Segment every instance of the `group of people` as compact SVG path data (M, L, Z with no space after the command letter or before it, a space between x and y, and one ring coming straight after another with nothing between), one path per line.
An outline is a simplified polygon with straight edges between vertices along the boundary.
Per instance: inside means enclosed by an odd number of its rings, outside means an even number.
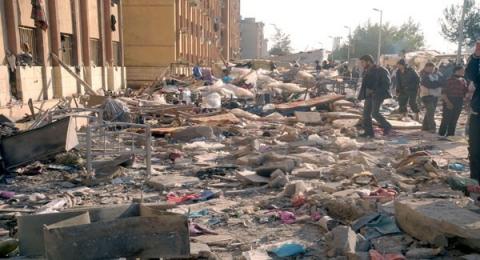
M404 59L398 62L395 78L396 82L396 89L399 105L399 113L408 114L407 106L409 105L417 120L419 117L420 110L417 100L419 96L425 108L425 114L421 130L436 133L437 129L435 118L436 109L439 101L443 101L443 116L438 133L442 137L455 135L456 128L458 120L464 108L465 100L470 98L470 105L466 110L470 112L469 119L469 154L471 166L471 178L480 181L480 48L480 42L478 42L474 53L470 58L467 66L456 65L451 76L447 78L429 61L418 74ZM391 79L389 71L385 68L375 63L373 57L365 54L360 60L363 71L363 80L359 95L359 100L364 100L363 123L364 133L360 136L372 139L375 135L372 123L372 117L380 124L384 135L389 135L393 127L380 112L384 100L392 97L390 93ZM475 88L469 88L470 81Z

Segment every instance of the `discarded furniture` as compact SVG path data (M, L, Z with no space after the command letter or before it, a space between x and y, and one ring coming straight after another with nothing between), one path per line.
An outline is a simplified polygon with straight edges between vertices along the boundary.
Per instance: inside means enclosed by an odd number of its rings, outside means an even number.
M45 159L56 154L68 151L74 148L78 145L78 140L77 133L75 129L74 123L71 117L66 117L46 125L42 127L27 131L11 136L3 138L0 143L0 151L3 161L3 165L6 170L10 170L17 167L22 166L34 161Z
M85 152L86 156L87 169L88 173L93 173L93 165L96 160L103 160L111 158L117 158L123 156L144 156L147 174L149 177L151 173L151 131L149 125L125 123L121 122L106 122L101 124L89 125L86 130L85 140L82 144L81 149ZM142 133L127 131L132 128L137 129L141 129Z

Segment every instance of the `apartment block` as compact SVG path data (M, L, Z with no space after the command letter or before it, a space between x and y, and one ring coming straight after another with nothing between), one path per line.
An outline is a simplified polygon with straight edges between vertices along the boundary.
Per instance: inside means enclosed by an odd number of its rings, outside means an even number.
M30 99L38 101L60 98L83 93L83 88L73 76L52 57L54 55L80 78L91 85L94 90L118 90L126 86L126 74L123 60L122 1L112 0L1 0L0 8L0 106L4 106L11 101L12 97L25 103ZM25 53L25 48L34 61L26 65L18 65L19 54Z
M241 21L241 59L251 59L262 58L267 56L268 48L268 42L264 36L264 23L255 21L255 18L246 18Z
M174 72L188 75L191 71L191 67L197 63L201 63L205 66L210 66L222 60L235 59L239 57L240 43L240 0L124 0L125 31L125 62L127 69L128 85L141 85L156 79L167 68L171 68Z

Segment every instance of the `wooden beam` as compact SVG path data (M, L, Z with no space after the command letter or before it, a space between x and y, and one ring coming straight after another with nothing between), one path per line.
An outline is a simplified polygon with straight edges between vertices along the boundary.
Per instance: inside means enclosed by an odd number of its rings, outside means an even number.
M97 94L92 88L89 84L82 79L64 63L60 60L58 56L52 52L51 55L54 59L60 65L70 74L81 84L84 86L85 90L86 93L90 95L97 95Z

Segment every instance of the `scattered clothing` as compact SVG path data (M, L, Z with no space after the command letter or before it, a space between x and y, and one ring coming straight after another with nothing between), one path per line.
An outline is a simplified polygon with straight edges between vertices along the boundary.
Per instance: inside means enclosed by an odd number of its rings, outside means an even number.
M277 256L282 258L287 257L294 257L306 253L304 246L299 244L289 243L290 244L285 244L281 246L270 251L271 252Z
M368 241L369 240L388 235L401 234L401 231L396 224L395 217L377 213L372 215L366 216L359 219L352 225L352 229L357 232L363 229L362 233Z
M44 4L44 0L32 0L31 3L32 6L31 19L33 19L36 27L41 29L45 31L48 29L48 23L45 10Z

